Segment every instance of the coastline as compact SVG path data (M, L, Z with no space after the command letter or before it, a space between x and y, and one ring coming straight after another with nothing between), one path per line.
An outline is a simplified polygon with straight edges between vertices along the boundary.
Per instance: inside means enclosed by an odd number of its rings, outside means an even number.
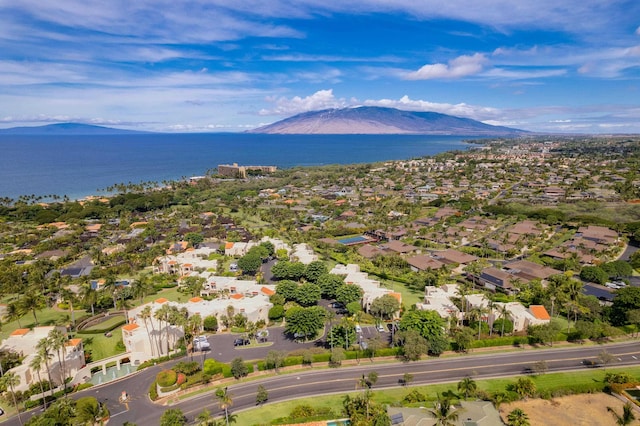
M0 162L0 196L15 199L21 196L37 196L39 201L55 201L53 195L79 200L89 196L108 196L107 188L123 183L135 184L152 182L157 185L201 175L221 164L265 164L274 165L281 169L339 164L363 164L431 156L445 152L469 149L468 136L378 135L267 135L266 134L162 134L75 136L0 136L3 152Z

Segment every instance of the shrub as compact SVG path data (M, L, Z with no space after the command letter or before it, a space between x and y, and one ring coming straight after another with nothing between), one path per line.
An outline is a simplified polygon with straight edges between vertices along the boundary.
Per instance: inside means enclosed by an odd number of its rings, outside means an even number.
M181 385L186 382L186 375L182 373L178 373L177 378L176 385L180 386Z
M422 402L426 401L426 396L417 390L413 390L407 394L403 399L402 401L405 403L409 403Z
M154 401L158 399L157 382L155 381L153 382L152 382L149 388L149 396L152 401Z
M192 375L199 371L200 371L200 364L195 361L187 362L181 361L173 366L173 370L178 373L182 373L186 375Z
M177 375L176 371L172 370L163 370L157 374L156 379L159 386L163 388L175 385L177 380Z
M203 372L211 376L214 376L223 372L223 367L224 369L225 364L218 362L214 359L206 359L204 362Z
M273 321L277 321L281 320L284 316L285 312L284 307L281 305L275 305L270 309L268 314L269 320Z
M78 392L91 387L93 386L93 383L87 382L89 383L84 383L78 384L75 388L75 392Z
M608 384L621 384L633 382L634 378L628 373L624 372L606 372L605 374L604 381Z
M290 413L289 417L292 418L305 418L310 417L316 414L316 413L313 407L309 405L299 405L294 407Z
M217 331L218 327L218 322L216 317L212 315L205 317L203 321L203 326L204 330L209 332L213 332Z

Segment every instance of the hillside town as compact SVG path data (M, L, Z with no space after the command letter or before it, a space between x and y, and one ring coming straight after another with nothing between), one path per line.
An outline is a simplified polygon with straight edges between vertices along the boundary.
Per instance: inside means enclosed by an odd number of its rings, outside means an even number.
M133 184L112 193L76 201L2 200L0 207L0 314L2 318L0 361L10 402L28 409L80 387L101 385L126 368L130 372L169 357L199 354L203 357L220 336L232 335L236 346L258 347L273 344L275 332L319 358L338 365L353 351L386 353L408 361L454 352L463 354L482 347L528 344L550 346L557 342L610 341L635 333L640 325L640 256L636 250L640 235L640 141L632 138L524 137L475 143L470 150L402 161L280 170L271 166L222 165L210 175L145 189ZM232 362L257 361L237 355ZM304 344L320 341L312 351Z

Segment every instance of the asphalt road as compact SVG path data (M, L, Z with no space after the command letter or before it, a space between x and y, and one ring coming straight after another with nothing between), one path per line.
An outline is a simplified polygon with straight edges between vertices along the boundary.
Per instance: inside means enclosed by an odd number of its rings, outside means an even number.
M526 350L495 354L482 354L449 358L431 358L417 362L385 364L373 364L367 360L362 360L359 366L331 369L301 371L295 374L285 374L254 381L228 385L233 402L232 412L255 407L256 392L259 384L264 385L269 394L269 403L300 397L332 393L341 393L357 389L358 379L372 371L376 371L380 377L373 389L381 389L399 386L403 375L408 372L414 376L412 384L423 384L458 381L465 376L472 376L476 379L524 374L536 361L545 360L550 372L585 369L584 360L596 360L603 348L616 357L614 365L640 365L640 342L629 342L619 344L539 350ZM128 420L141 426L158 424L160 416L168 408L154 404L146 396L149 384L160 369L168 366L164 365L150 368L113 384L94 389L89 389L74 396L92 395L107 403L112 416L111 424L121 424ZM179 403L171 407L181 409L191 421L206 408L214 415L222 414L212 391ZM122 390L126 390L131 397L128 408L117 401ZM16 417L6 424L18 424Z
M498 354L487 354L436 359L429 359L418 362L383 364L373 364L367 360L362 360L359 366L288 374L250 382L228 386L228 392L232 395L233 403L232 412L255 407L257 386L261 384L266 388L269 394L269 402L273 402L314 395L346 392L358 389L358 379L372 371L376 371L379 378L373 389L381 389L399 386L405 373L411 373L413 377L412 384L424 384L448 382L456 382L469 375L476 379L524 374L536 361L546 360L549 372L577 370L587 368L582 361L589 360L597 360L598 355L604 348L616 358L612 365L640 365L640 342L630 342L621 344L555 349L518 351ZM192 420L206 407L215 415L221 413L212 392L175 404Z
M610 345L516 351L496 354L482 354L445 358L431 358L417 362L382 364L372 364L368 359L362 360L358 366L318 370L302 370L295 374L284 374L244 383L229 384L228 389L233 401L232 412L255 407L257 386L261 384L268 390L269 403L313 395L348 392L357 389L358 379L372 371L377 372L379 378L373 389L381 389L399 386L404 373L411 373L413 377L412 385L448 382L456 382L467 376L472 376L476 379L524 374L539 360L547 361L549 372L577 370L588 368L582 361L597 360L598 354L605 349L615 357L614 366L640 364L640 342L635 341ZM113 383L90 389L74 394L74 398L90 395L107 404L111 415L110 424L120 425L127 421L143 426L159 424L160 415L168 408L152 403L147 396L149 385L161 369L168 368L169 363L149 368ZM214 415L221 414L212 390L172 406L181 409L191 421L206 408ZM131 396L128 404L119 403L119 398L123 389ZM16 416L3 422L8 425L19 425ZM34 411L22 414L23 420L40 411Z

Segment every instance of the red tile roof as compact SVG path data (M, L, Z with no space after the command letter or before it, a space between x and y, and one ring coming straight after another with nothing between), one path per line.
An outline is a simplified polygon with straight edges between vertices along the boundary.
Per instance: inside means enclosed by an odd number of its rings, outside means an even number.
M529 308L530 311L534 316L535 317L540 320L549 320L550 316L545 307L541 305L530 305Z
M134 323L130 323L122 327L123 330L128 331L132 331L140 327L139 326L139 325Z

